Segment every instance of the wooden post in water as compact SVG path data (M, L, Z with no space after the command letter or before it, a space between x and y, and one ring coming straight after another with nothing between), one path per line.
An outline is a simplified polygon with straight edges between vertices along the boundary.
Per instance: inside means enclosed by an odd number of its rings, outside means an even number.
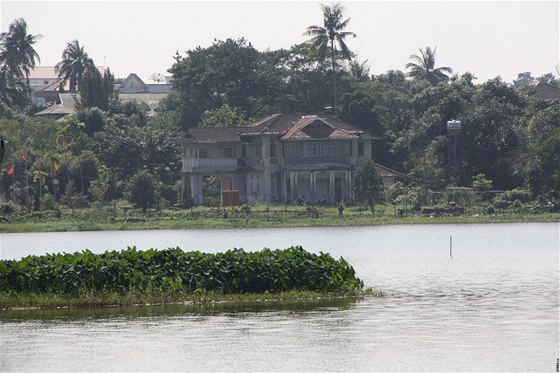
M450 234L450 239L449 243L450 247L450 258L452 258L452 237Z

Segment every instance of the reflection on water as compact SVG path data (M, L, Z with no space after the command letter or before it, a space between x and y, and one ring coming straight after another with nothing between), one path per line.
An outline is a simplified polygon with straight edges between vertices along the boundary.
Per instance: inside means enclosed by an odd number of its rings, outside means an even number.
M171 317L189 315L211 316L221 314L240 314L287 310L291 312L303 312L347 309L358 300L353 298L337 298L333 299L309 299L276 301L217 302L205 304L175 304L140 306L122 307L88 308L48 309L8 310L0 312L0 321L35 320L64 321L76 319L99 319L123 317L129 319L148 317Z
M283 247L290 240L300 241L308 250L322 250L347 259L367 285L374 286L388 292L388 297L357 300L311 301L278 303L216 304L201 306L162 306L104 309L0 312L0 371L342 371L553 371L559 349L559 258L560 226L556 224L495 224L497 225L377 227L341 230L332 229L270 230L255 238L251 235L243 246L250 249L259 238L262 246ZM225 234L212 244L219 247L239 239L236 235ZM452 233L454 244L453 259L449 258L447 242ZM168 239L168 232L161 232L163 240ZM279 240L272 246L270 238Z

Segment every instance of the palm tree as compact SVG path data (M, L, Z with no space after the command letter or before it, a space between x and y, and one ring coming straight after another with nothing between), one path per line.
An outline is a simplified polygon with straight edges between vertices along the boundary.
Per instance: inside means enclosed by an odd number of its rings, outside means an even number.
M25 78L29 88L29 77L30 69L34 68L36 64L36 60L40 63L40 57L33 47L36 42L43 35L35 35L27 34L27 26L26 22L22 17L10 24L8 32L4 32L0 34L0 61L2 65L2 70L8 73L9 76L19 78Z
M76 92L78 87L87 68L95 67L93 61L84 50L84 47L79 44L78 40L71 41L73 42L68 43L62 54L62 60L56 66L56 71L62 80L61 85L69 81L69 86L70 92Z
M427 81L432 84L436 84L442 81L446 81L450 78L445 73L452 73L452 69L449 67L443 67L435 68L435 55L437 47L435 47L432 52L431 47L426 47L425 51L419 48L420 55L411 55L410 59L414 61L406 64L406 68L411 70L406 74L415 79L422 79Z
M344 9L341 4L334 4L331 6L321 4L323 12L323 27L315 25L309 26L304 34L312 37L306 43L316 50L320 61L324 61L328 50L330 53L332 69L334 104L335 115L336 117L337 97L336 87L335 60L336 56L339 51L343 58L347 59L351 59L351 53L344 40L349 36L356 37L355 33L347 31L343 31L348 25L350 18L342 21L342 13ZM340 50L336 49L335 40Z
M23 107L29 102L29 98L26 84L20 79L12 77L7 71L0 71L0 104L4 104L9 107Z

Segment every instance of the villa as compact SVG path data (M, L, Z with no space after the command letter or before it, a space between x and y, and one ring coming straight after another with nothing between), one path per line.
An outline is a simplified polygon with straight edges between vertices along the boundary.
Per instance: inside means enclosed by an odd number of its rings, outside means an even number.
M227 128L190 128L183 142L182 195L186 196L188 190L195 206L203 203L203 178L210 175L218 176L221 180L222 202L225 206L223 197L233 194L234 204L257 201L268 203L325 202L323 203L352 202L352 180L362 163L371 159L374 136L348 123L327 115L273 114L247 127ZM387 187L405 175L376 163L376 167Z

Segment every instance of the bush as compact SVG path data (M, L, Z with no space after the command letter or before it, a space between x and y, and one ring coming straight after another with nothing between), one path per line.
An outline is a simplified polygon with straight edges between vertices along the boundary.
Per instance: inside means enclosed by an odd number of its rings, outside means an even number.
M154 206L158 199L158 183L154 176L150 174L147 170L143 170L131 177L128 183L129 194L128 197L129 201L141 208L145 212L150 207Z
M489 215L494 215L496 213L495 209L493 205L489 205L486 209L486 214Z
M519 188L517 188L505 192L502 197L503 200L510 201L514 202L512 201L518 200L522 203L526 203L530 201L531 199L531 193L527 190Z
M12 201L8 201L0 204L0 214L5 215L10 215L14 213L17 209L17 205Z

